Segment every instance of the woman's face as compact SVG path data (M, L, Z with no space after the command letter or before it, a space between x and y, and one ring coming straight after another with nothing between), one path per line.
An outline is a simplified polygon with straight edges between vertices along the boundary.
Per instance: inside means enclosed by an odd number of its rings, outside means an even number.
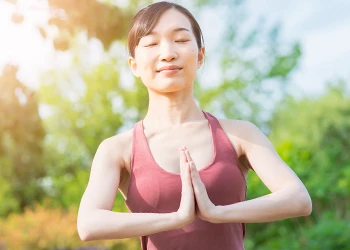
M172 92L180 90L193 83L196 76L197 69L202 65L204 57L204 48L198 49L196 39L192 31L191 24L188 18L180 12L173 9L169 9L161 15L153 30L147 35L141 38L139 43L135 49L135 58L129 57L129 64L135 76L140 77L147 88L157 92Z

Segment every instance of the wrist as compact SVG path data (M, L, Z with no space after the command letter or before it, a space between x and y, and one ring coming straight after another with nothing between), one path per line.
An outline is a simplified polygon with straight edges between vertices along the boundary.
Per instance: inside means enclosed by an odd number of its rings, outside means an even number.
M185 215L179 211L175 212L174 213L174 217L176 221L177 228L182 228L194 222L195 220L195 211L192 212L194 213L186 213Z
M186 220L187 222L186 218L185 218L180 214L182 213L177 212L173 212L172 214L171 212L171 216L173 223L173 224L175 228L173 229L180 229L186 226L187 225Z
M211 222L212 223L221 223L220 216L222 210L222 206L218 205L220 206L214 206L209 210L207 215L206 218L207 216L207 221Z

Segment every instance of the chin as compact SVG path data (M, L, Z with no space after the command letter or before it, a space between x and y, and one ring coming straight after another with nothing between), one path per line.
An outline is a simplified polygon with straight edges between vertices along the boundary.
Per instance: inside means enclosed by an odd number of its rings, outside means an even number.
M148 88L154 91L158 92L167 93L180 91L187 87L189 84L185 82L181 81L182 82L171 80L173 81L163 81L160 83L150 85L146 85L147 87Z

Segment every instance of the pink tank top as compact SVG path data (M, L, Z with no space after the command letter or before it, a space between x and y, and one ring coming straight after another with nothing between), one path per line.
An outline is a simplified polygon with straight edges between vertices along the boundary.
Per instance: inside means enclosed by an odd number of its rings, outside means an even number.
M168 172L157 165L151 153L144 133L142 121L138 121L135 125L133 132L133 141L131 163L131 174L127 197L125 203L131 212L138 213L166 213L175 212L178 210L181 198L181 181L180 174ZM141 237L141 242L142 250L192 250L196 249L205 250L244 250L243 242L245 231L245 223L220 223L216 224L201 220L200 218L196 217L195 221L191 224L181 229L177 229L158 233ZM211 163L205 167L199 170L200 177L205 185L210 199L215 205L227 205L246 200L246 181L239 167L237 155L235 150L215 117L208 113L203 111L209 124L212 136L213 146L213 157Z

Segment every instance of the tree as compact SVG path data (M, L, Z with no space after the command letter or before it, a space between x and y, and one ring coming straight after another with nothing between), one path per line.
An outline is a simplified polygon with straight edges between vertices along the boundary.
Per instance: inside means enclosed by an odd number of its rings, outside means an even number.
M225 28L221 42L215 53L220 55L220 74L218 74L219 79L215 85L207 87L202 87L199 83L195 85L198 99L205 109L232 119L236 119L249 120L265 130L272 111L270 107L277 101L272 98L275 93L279 94L281 100L286 93L285 90L288 83L288 76L296 67L301 55L301 49L298 42L282 42L280 37L281 23L276 23L273 27L268 27L265 22L264 18L260 18L253 28L248 29L244 25L249 16L245 8L244 1L237 0L233 1L222 1L219 10L226 10L222 13L223 19L223 24ZM275 86L271 89L271 82Z
M197 0L192 3L193 12L198 14L200 10L217 8L219 10L226 9L222 13L223 24L226 28L222 44L216 52L220 54L221 66L221 79L217 83L207 88L200 85L197 80L196 89L196 95L203 108L216 114L221 114L226 117L249 120L260 126L265 126L271 111L267 105L271 106L271 102L275 101L270 97L276 92L280 92L281 99L285 93L284 89L287 83L287 78L296 66L302 53L298 43L282 44L279 34L281 25L277 24L273 27L266 27L264 20L259 20L255 27L247 31L243 24L247 18L247 14L244 8L244 1L240 0L230 1L220 1L220 6L216 1L208 0ZM136 9L140 8L152 2L148 0L139 1L129 0L127 8L121 8L108 1L89 0L85 1L75 0L48 0L52 15L48 21L48 26L37 27L45 39L52 39L55 47L59 51L67 51L72 47L71 40L78 34L84 31L88 38L95 38L99 39L107 51L114 42L119 41L125 42L130 21ZM59 29L55 37L48 37L47 32L51 25ZM276 78L274 90L266 88L267 82L271 83ZM185 6L190 3L182 1ZM15 4L17 1L9 1Z
M6 65L0 78L0 163L1 167L0 178L0 192L7 201L0 204L0 215L6 215L12 211L23 211L24 207L32 204L43 197L44 191L38 187L37 179L46 175L45 166L42 160L42 145L45 134L38 111L38 101L35 93L27 87L22 84L16 77L17 71L17 67L12 65Z
M146 89L139 80L125 87L121 80L122 70L125 65L122 57L110 58L95 68L85 68L81 66L83 58L76 56L72 68L47 72L42 79L39 95L39 104L49 106L49 114L43 118L46 131L44 160L47 170L47 177L42 179L43 187L56 204L65 208L78 204L87 181L91 161L99 143L105 138L112 136L123 128L131 128L132 124L142 118L147 107L148 97ZM282 92L288 76L298 62L301 52L298 43L283 45L279 39L279 27L266 28L262 22L249 32L243 32L240 25L245 20L238 15L244 12L242 1L224 1L225 15L228 23L223 23L227 28L222 47L218 51L221 56L221 71L223 78L214 86L207 88L201 87L197 82L195 86L196 96L202 108L216 114L221 114L229 118L247 119L259 125L267 124L263 114L266 108L262 103L272 94L264 88L264 81L278 79L276 89ZM122 10L106 1L87 1L85 6L81 6L81 1L77 0L48 1L54 14L47 24L58 28L57 36L52 38L47 35L48 27L38 27L45 39L52 39L58 52L73 53L80 46L74 42L76 37L85 34L87 38L98 38L107 53L113 45L125 45L126 25L130 22L132 6L137 6L150 1L130 1L130 7ZM205 2L200 8L215 7L216 2L209 0L198 0L197 3ZM124 209L122 206L123 200L118 193L115 206L119 211ZM253 57L246 57L257 48L261 52ZM261 247L266 241L256 238L256 244ZM269 231L262 235L269 235L273 230L272 225ZM236 12L236 18L232 18L231 12ZM241 71L236 74L234 70Z
M330 84L325 94L318 97L305 97L301 99L290 97L278 105L270 124L271 131L269 136L280 155L290 167L294 170L304 183L308 190L313 202L313 211L311 216L306 218L295 218L284 221L264 224L255 224L249 225L249 240L252 249L346 249L350 243L347 234L350 227L350 215L349 211L350 189L349 179L350 175L350 161L349 154L350 144L349 140L350 134L350 95L344 80L337 83ZM251 175L252 183L249 193L249 197L255 197L259 195L262 184L258 181L256 176Z
M147 94L144 88L139 91L129 90L121 85L119 79L119 73L116 69L117 61L113 60L100 65L90 72L85 72L82 76L84 91L71 87L78 82L72 82L69 75L60 79L53 77L54 72L48 72L43 78L43 83L39 92L40 102L50 107L50 114L44 120L45 125L49 138L45 147L45 161L47 163L51 186L49 194L60 206L68 207L73 204L77 205L87 184L88 174L92 159L98 146L103 140L116 134L120 128L130 126L142 117L142 112L147 108ZM143 91L144 97L140 98Z

